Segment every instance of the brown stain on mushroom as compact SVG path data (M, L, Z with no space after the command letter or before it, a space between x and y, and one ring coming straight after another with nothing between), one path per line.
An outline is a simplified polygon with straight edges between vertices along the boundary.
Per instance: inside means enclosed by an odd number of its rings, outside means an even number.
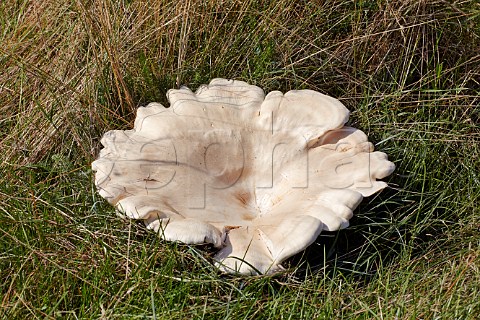
M234 195L235 199L237 199L242 206L246 208L250 208L251 206L252 195L250 192L244 191L239 191L241 192L236 192ZM246 212L242 212L241 215L241 219L245 221L250 221L256 218L256 216L254 213Z
M248 213L243 213L242 215L242 219L246 221L250 221L256 218L256 216L252 214Z
M241 177L243 173L243 168L234 168L236 169L227 170L222 173L222 174L215 177L217 181L221 182L222 186L224 187L228 187L233 185L240 180Z
M250 201L252 197L250 193L246 191L242 191L234 194L235 198L244 206L247 206Z
M242 226L234 226L226 225L225 228L225 230L227 233L231 230L240 228Z

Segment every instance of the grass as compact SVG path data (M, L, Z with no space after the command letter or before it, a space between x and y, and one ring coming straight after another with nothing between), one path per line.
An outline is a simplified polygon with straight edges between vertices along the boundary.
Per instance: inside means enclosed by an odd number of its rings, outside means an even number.
M50 318L252 319L475 319L480 312L480 105L480 7L476 1L338 1L147 1L19 0L0 3L0 314L3 319ZM263 87L265 91L309 88L337 97L352 111L350 123L361 129L397 164L397 170L388 180L390 188L362 202L347 230L322 234L314 245L290 260L291 269L280 275L265 277L238 277L218 274L211 265L211 249L164 242L138 224L120 219L95 191L90 164L98 155L101 134L112 129L129 129L133 124L136 107L154 100L166 104L165 91L186 84L193 89L215 77L237 78Z

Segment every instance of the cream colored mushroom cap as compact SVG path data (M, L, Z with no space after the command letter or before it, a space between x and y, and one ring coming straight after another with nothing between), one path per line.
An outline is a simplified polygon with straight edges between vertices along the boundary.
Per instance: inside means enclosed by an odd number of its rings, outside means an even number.
M107 132L101 140L103 146L98 159L92 163L96 185L101 196L129 218L143 220L148 228L155 230L163 239L191 244L209 243L220 249L214 258L219 270L246 274L271 273L281 269L281 262L309 246L323 230L332 231L347 227L354 210L363 198L386 188L386 183L377 180L390 175L395 167L383 152L373 152L373 146L361 130L345 126L349 113L343 104L336 99L311 90L290 91L284 94L275 90L267 95L258 87L237 80L214 79L208 85L200 87L195 93L185 87L167 92L170 108L154 103L138 109L133 130Z

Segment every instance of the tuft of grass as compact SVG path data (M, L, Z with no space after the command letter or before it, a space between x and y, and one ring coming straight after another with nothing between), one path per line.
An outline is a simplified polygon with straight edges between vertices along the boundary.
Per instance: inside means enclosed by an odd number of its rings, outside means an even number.
M0 234L0 317L7 319L44 318L122 318L182 319L186 318L401 319L474 319L480 312L480 211L480 124L480 8L476 0L452 2L436 0L366 1L178 1L21 0L0 2ZM137 107L154 100L166 104L166 90L186 84L193 89L215 77L237 78L261 86L265 91L310 88L339 98L352 112L350 124L363 130L398 165L386 191L365 200L357 210L348 230L322 234L314 245L289 261L290 267L284 274L267 277L241 277L218 274L211 265L210 249L165 242L135 223L120 219L95 191L90 164L99 152L101 135L111 129L131 129Z

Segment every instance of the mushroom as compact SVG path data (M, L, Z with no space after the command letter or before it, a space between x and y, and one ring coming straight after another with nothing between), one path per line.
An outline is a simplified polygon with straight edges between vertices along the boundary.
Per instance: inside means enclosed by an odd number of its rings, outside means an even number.
M101 141L104 147L92 167L95 172L95 183L100 194L121 213L130 218L143 220L148 228L157 232L163 239L190 244L211 244L219 250L214 257L215 264L221 271L246 274L267 274L281 270L282 261L303 250L313 242L323 230L332 231L347 227L354 210L363 198L383 189L388 184L377 180L390 175L395 167L383 152L373 152L373 146L362 131L345 125L350 111L336 99L311 90L296 90L285 93L274 91L266 95L261 88L237 80L215 79L195 92L185 87L168 91L167 96L171 105L168 109L157 102L138 108L133 130L117 130L106 132Z

